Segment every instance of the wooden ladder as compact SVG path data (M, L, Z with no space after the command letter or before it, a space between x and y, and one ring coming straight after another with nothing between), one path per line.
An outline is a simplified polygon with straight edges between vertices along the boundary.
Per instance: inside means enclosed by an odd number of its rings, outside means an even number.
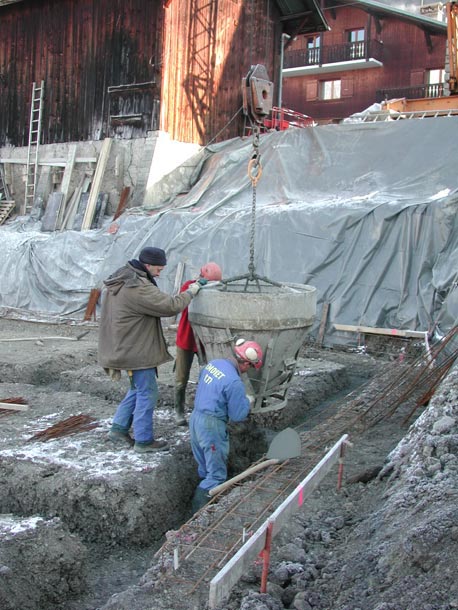
M21 210L21 214L26 214L30 212L34 202L38 173L38 153L41 131L42 115L42 111L44 95L44 80L39 86L34 82L32 88L32 96L30 116L29 136L26 171L26 179L24 203Z

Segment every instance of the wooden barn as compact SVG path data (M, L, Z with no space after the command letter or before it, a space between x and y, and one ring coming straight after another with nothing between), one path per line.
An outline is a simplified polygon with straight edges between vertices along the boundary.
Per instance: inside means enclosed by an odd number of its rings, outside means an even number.
M31 100L36 98L41 110L40 144L101 140L106 137L137 138L159 129L167 132L173 140L202 144L239 135L242 129L241 106L241 80L253 64L264 64L271 79L278 83L281 32L294 36L323 31L327 27L315 0L110 0L0 0L0 145L27 146L32 125Z
M287 40L284 45L283 78L283 105L309 115L319 123L338 122L354 113L361 112L376 102L397 97L431 97L444 95L447 33L447 23L429 17L411 13L371 0L323 0L322 9L330 30L310 35L305 34Z

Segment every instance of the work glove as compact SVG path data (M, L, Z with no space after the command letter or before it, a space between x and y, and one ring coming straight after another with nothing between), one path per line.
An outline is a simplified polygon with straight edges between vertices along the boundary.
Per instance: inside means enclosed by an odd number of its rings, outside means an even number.
M189 290L194 297L199 292L200 288L208 283L208 280L204 278L200 278L195 282L191 284L188 288L188 292Z
M187 290L188 291L192 294L193 297L195 297L201 288L202 287L200 283L197 281L191 284L190 284Z
M247 396L249 403L250 409L251 409L255 401L255 396L254 396L250 394L245 395Z

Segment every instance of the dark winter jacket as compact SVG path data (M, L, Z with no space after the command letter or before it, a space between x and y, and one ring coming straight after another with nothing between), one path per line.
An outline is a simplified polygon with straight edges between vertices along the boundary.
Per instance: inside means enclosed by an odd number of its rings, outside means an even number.
M165 362L172 360L164 338L160 318L175 316L189 305L193 295L189 292L184 292L174 297L162 292L150 279L145 271L128 263L113 274L104 282L99 329L98 359L101 366L107 369L136 370L156 367Z

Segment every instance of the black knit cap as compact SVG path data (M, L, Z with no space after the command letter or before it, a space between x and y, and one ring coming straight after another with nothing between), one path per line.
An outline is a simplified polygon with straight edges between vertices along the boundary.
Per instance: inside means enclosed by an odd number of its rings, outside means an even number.
M147 247L142 249L139 256L139 260L144 264L147 264L161 266L165 266L167 263L165 251L159 248L153 247Z

